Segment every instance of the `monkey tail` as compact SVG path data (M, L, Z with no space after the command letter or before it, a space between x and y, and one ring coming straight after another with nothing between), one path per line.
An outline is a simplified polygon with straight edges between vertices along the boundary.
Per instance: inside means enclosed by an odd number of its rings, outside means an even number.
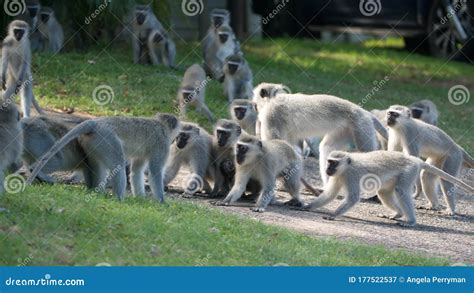
M316 196L319 196L322 192L322 190L317 190L312 186L302 177L300 178L302 179L300 179L304 186L309 190Z
M440 177L441 178L456 185L456 186L460 187L471 194L474 194L474 187L470 186L453 176L434 166L424 162L420 160L422 163L421 162L421 167L430 173Z
M463 163L463 164L465 167L474 168L474 159L463 149L462 148L464 162Z
M51 149L41 157L35 165L34 169L31 174L31 175L26 182L29 186L41 170L52 157L71 141L81 135L92 132L97 128L97 122L93 120L87 120L80 124L75 127L51 147Z
M45 114L43 110L41 108L37 102L36 98L34 96L32 100L33 105L38 113L41 115L44 115Z
M371 113L369 112L371 116L374 126L377 132L387 141L388 141L388 134L387 130L377 117Z

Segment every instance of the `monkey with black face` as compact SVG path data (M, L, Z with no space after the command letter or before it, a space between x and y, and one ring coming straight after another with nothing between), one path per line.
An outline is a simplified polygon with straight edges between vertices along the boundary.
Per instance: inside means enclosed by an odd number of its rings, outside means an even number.
M408 155L425 158L427 163L433 165L454 177L458 177L460 169L463 165L467 167L474 168L474 159L446 133L437 127L411 117L411 111L409 107L395 105L390 107L387 111L386 121L389 128L388 150L397 151L402 151ZM428 209L440 210L442 208L438 201L436 191L438 175L425 172L421 172L421 179L422 190L432 205ZM441 186L444 197L448 205L448 215L455 215L455 185L451 182L442 181ZM418 187L417 194L422 191Z
M223 71L225 76L224 81L224 93L227 97L230 104L234 99L247 99L252 98L253 94L252 95L253 87L252 82L253 78L252 73L249 66L247 62L243 57L241 53L237 53L230 56L225 59L224 67Z
M404 226L412 226L416 224L416 219L413 200L411 194L413 188L421 170L439 176L444 180L457 184L473 194L474 189L454 177L431 165L424 162L416 157L404 155L403 153L388 151L376 151L365 153L351 153L340 151L333 151L328 157L326 173L329 177L329 181L322 194L305 208L313 209L324 206L336 198L341 192L347 194L344 202L337 208L333 214L324 218L331 220L344 214L360 201L360 197L363 187L368 186L376 192L384 206L395 213L388 218L395 219L405 217L405 223L399 223Z
M0 81L4 91L3 98L6 102L13 103L13 96L19 93L21 98L21 106L24 117L30 117L31 103L41 115L43 113L37 103L33 94L33 81L31 69L31 55L30 42L28 37L29 33L29 26L26 22L19 20L15 20L10 23L8 29L8 36L3 40L2 51L2 68Z
M205 37L202 42L203 55L204 57L209 47L218 37L217 30L221 25L225 25L230 26L230 14L228 10L224 9L212 9L210 18L211 24L209 28Z
M57 142L53 146L37 163L37 164L26 184L30 184L49 160L68 143L77 138L87 157L89 166L91 170L92 178L85 178L86 184L92 188L96 188L98 191L105 192L105 186L109 180L112 184L113 193L117 195L118 199L123 200L126 187L126 173L125 168L127 158L131 163L130 169L131 187L133 195L145 195L144 172L148 165L149 182L152 192L157 200L164 203L164 189L163 180L164 166L169 156L169 147L179 132L180 122L175 116L168 114L158 114L152 118L128 117L105 117L88 120L75 127ZM106 176L107 170L115 176Z
M54 12L51 8L47 7L43 7L40 12L40 21L38 27L38 29L43 36L47 43L44 49L49 52L55 53L59 53L63 46L64 39L64 35L63 30L61 24L57 20Z
M286 142L281 140L275 140L263 141L254 136L249 135L242 138L238 141L235 148L236 160L236 169L235 182L230 192L224 200L216 203L218 205L229 205L238 200L245 191L248 183L250 179L257 180L262 188L258 199L256 205L252 210L258 212L264 212L269 203L274 199L277 176L283 179L285 189L289 192L293 198L285 204L300 206L303 204L300 194L301 182L315 194L319 194L302 178L303 166L301 158L296 152L293 147Z
M241 51L239 43L236 38L231 27L227 25L223 24L216 30L218 37L209 45L208 49L205 53L204 58L204 68L207 75L211 77L211 78L220 82L223 82L225 77L223 70L224 61L228 57Z
M200 113L202 110L207 117L209 121L213 121L214 117L212 113L207 106L205 102L205 89L207 85L208 80L204 71L200 65L194 64L186 70L177 95L180 111L180 117L183 118L186 116L186 111L188 106L194 106Z
M431 101L426 99L416 102L412 103L409 107L410 108L412 117L416 119L419 119L429 124L437 126L439 114L436 105Z
M0 106L0 195L4 193L4 187L5 173L8 171L13 171L14 167L19 161L22 150L23 140L20 123L20 116L14 103L8 101L4 101Z
M29 37L32 51L36 51L40 50L43 46L43 42L44 42L43 38L41 34L38 30L39 18L39 14L41 7L41 3L37 0L26 0L26 11L17 17L18 20L22 20L28 23L30 27L30 32Z
M256 135L256 127L258 116L257 107L255 103L249 100L243 99L236 99L231 103L230 108L230 114L233 120L238 123L243 130L252 135Z
M168 185L173 180L180 169L183 165L187 165L191 172L190 178L185 189L184 196L191 196L203 189L207 194L211 193L211 188L207 180L214 180L214 169L212 165L214 158L212 151L212 136L196 124L186 122L181 124L181 129L170 149L170 155L165 169L164 186Z
M24 144L22 159L25 166L29 169L59 140L73 128L86 119L76 117L73 119L66 119L41 115L35 117L22 119L21 124L23 132ZM47 174L59 171L78 171L83 174L91 172L87 164L88 160L78 140L74 139L55 155L51 159L45 166L38 176L41 181L51 183L56 181ZM93 175L88 174L83 177L89 178Z
M132 38L133 60L135 64L141 63L142 64L150 64L149 53L150 55L148 43L150 33L156 30L163 31L163 26L156 17L152 10L151 5L136 5L133 13L131 26L132 28Z
M176 48L175 44L169 35L169 34L163 31L153 30L150 34L148 40L148 47L151 61L153 65L158 65L162 63L166 66L170 68L175 68L175 64Z

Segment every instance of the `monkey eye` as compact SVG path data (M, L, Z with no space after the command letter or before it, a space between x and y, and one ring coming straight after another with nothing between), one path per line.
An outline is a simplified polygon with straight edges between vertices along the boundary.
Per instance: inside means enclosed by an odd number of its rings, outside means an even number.
M248 150L248 146L244 145L239 145L241 144L237 145L237 150L240 152L246 152Z

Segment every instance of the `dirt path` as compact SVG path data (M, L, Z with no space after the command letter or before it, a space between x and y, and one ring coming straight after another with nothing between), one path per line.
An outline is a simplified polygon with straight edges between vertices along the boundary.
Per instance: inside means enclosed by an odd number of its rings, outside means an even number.
M381 205L372 201L363 201L351 210L345 216L331 222L322 218L325 211L333 211L340 201L336 200L324 208L318 209L318 212L308 212L293 210L279 204L270 206L265 213L254 213L249 208L253 202L239 201L238 206L226 207L214 207L209 199L198 197L192 200L199 204L206 205L247 218L251 218L268 224L280 226L301 232L314 237L322 237L333 236L340 239L348 239L371 244L381 244L388 247L397 248L402 248L427 255L444 257L456 262L467 264L474 264L474 196L464 195L459 195L457 210L460 216L453 218L431 211L417 209L417 226L410 228L403 228L396 225L394 221L378 217L378 215L387 211ZM170 195L177 196L186 181L187 173L182 170L171 184ZM317 164L315 160L307 160L305 176L313 174ZM278 192L278 199L280 203L290 198L285 192ZM304 194L305 202L311 201L312 195ZM427 200L416 200L417 205L427 204ZM312 185L316 185L318 178L311 178ZM473 181L469 180L471 186Z

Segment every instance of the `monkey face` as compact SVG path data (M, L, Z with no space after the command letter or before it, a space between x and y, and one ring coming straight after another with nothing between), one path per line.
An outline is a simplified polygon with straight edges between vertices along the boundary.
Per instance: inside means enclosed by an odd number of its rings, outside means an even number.
M247 111L247 108L243 107L235 107L234 110L235 115L238 120L240 120L244 119Z
M243 164L244 160L245 162L246 153L247 153L249 149L248 145L241 144L237 144L236 149L236 160L239 165Z
M25 30L21 28L15 28L14 27L13 32L15 38L18 42L21 41L21 40L25 33Z
M387 114L386 118L387 124L388 126L392 126L396 124L397 120L400 116L400 113L398 112L392 111L388 111Z
M337 171L337 168L339 164L339 161L331 159L330 158L327 162L326 174L329 176L333 176Z
M224 19L222 16L214 16L213 18L214 26L216 29L220 27L223 23Z
M219 147L223 147L226 146L229 140L230 136L231 133L228 131L219 129L217 130L216 130L218 145Z
M221 43L223 44L226 43L229 37L229 34L227 33L220 33L218 34L220 42Z
M38 11L38 7L36 6L28 6L27 8L30 16L31 18L35 18L37 15Z
M141 11L137 12L135 14L137 24L141 26L145 22L146 18L146 13L145 13Z
M236 62L230 61L227 63L228 69L230 74L232 75L236 73L240 66L240 62Z
M50 14L48 13L41 13L40 18L41 16L41 21L44 23L48 23L48 22L50 18Z
M186 132L180 132L176 139L176 142L178 149L182 149L186 147L188 143L190 136L190 134Z
M185 102L186 103L190 103L199 93L200 92L199 89L193 90L183 89L181 93L182 93L182 97Z
M164 39L162 35L160 33L156 33L153 38L153 42L155 43L159 43Z
M411 110L411 114L413 118L420 119L421 119L422 115L424 111L422 108L417 107L413 107Z

